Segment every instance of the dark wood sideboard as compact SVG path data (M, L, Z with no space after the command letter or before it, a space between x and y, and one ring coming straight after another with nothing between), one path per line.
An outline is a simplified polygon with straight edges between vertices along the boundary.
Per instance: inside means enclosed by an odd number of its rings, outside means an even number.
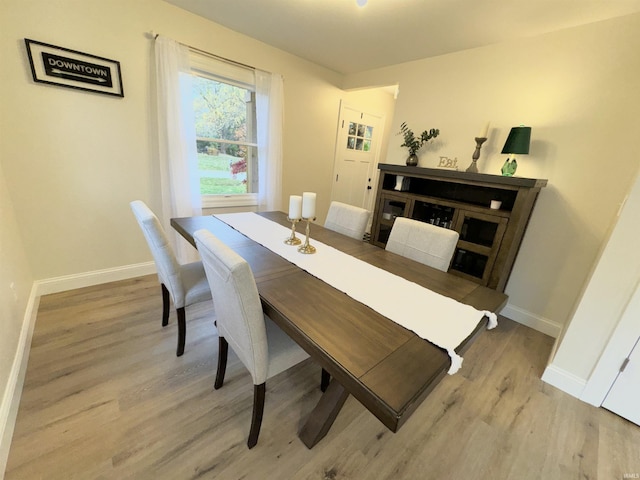
M452 229L458 232L460 237L448 271L499 291L504 291L540 190L547 184L547 180L484 174L386 164L378 164L380 172L371 233L371 243L385 248L395 217L402 216ZM492 199L500 202L500 208L491 208Z

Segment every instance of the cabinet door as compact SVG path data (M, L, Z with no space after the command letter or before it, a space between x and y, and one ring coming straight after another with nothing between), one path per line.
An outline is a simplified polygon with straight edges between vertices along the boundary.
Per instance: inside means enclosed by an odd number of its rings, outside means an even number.
M508 219L500 216L460 210L458 214L454 228L460 236L453 258L450 271L485 285L488 283L491 270L495 262L506 228Z
M381 197L380 202L380 213L378 230L374 232L374 244L384 247L388 239L394 222L396 217L407 217L412 205L412 200L404 196L384 193Z
M456 214L456 209L445 204L439 204L432 200L422 200L415 199L412 207L410 218L444 228L453 229L455 224Z

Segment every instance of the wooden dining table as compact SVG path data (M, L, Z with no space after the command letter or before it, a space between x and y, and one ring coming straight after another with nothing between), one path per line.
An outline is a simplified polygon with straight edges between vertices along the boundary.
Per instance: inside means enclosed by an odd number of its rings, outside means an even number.
M348 396L352 395L390 430L395 433L448 372L451 357L445 351L310 274L232 228L214 216L171 218L171 226L194 246L193 234L200 229L207 229L247 261L253 272L265 313L310 355L332 378L320 399L299 432L299 437L308 448L312 448L326 435ZM479 309L498 313L508 301L506 295L450 273L443 272L369 244L334 232L312 223L310 229L311 244L320 242L438 293ZM486 327L486 316L456 350L460 355ZM290 228L286 214L279 212L266 212L259 215ZM390 298L389 302L403 302L402 298Z

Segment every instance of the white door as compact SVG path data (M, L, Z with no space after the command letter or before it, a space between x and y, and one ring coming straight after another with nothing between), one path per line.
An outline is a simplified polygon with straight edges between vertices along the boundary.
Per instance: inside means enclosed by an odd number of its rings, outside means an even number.
M614 382L606 396L602 404L603 407L639 425L640 425L640 336L631 351L621 363L619 372ZM636 320L632 323L637 323L640 316L640 288L637 288L622 317L621 323L625 323L631 320Z
M640 337L638 337L627 356L629 347L622 351L618 348L619 353L618 358L619 371L602 404L603 407L635 423L640 425ZM635 332L625 329L623 333L631 343L638 334L638 320L640 316L640 283L623 312L618 328L623 328L628 324L636 325Z
M364 112L346 104L341 104L334 167L334 180L331 199L337 201L371 210L374 196L374 175L380 149L383 125L383 116Z

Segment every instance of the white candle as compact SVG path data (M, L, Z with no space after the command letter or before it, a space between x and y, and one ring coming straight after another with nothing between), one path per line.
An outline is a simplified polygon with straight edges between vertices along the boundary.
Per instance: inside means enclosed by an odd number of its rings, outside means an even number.
M487 122L485 126L483 132L482 130L478 136L480 138L487 138L488 136L488 132L490 124L490 122Z
M308 219L312 219L315 217L316 203L316 193L310 192L303 192L302 197L302 218Z
M289 217L291 220L300 219L302 211L302 197L298 195L291 195L289 203Z

